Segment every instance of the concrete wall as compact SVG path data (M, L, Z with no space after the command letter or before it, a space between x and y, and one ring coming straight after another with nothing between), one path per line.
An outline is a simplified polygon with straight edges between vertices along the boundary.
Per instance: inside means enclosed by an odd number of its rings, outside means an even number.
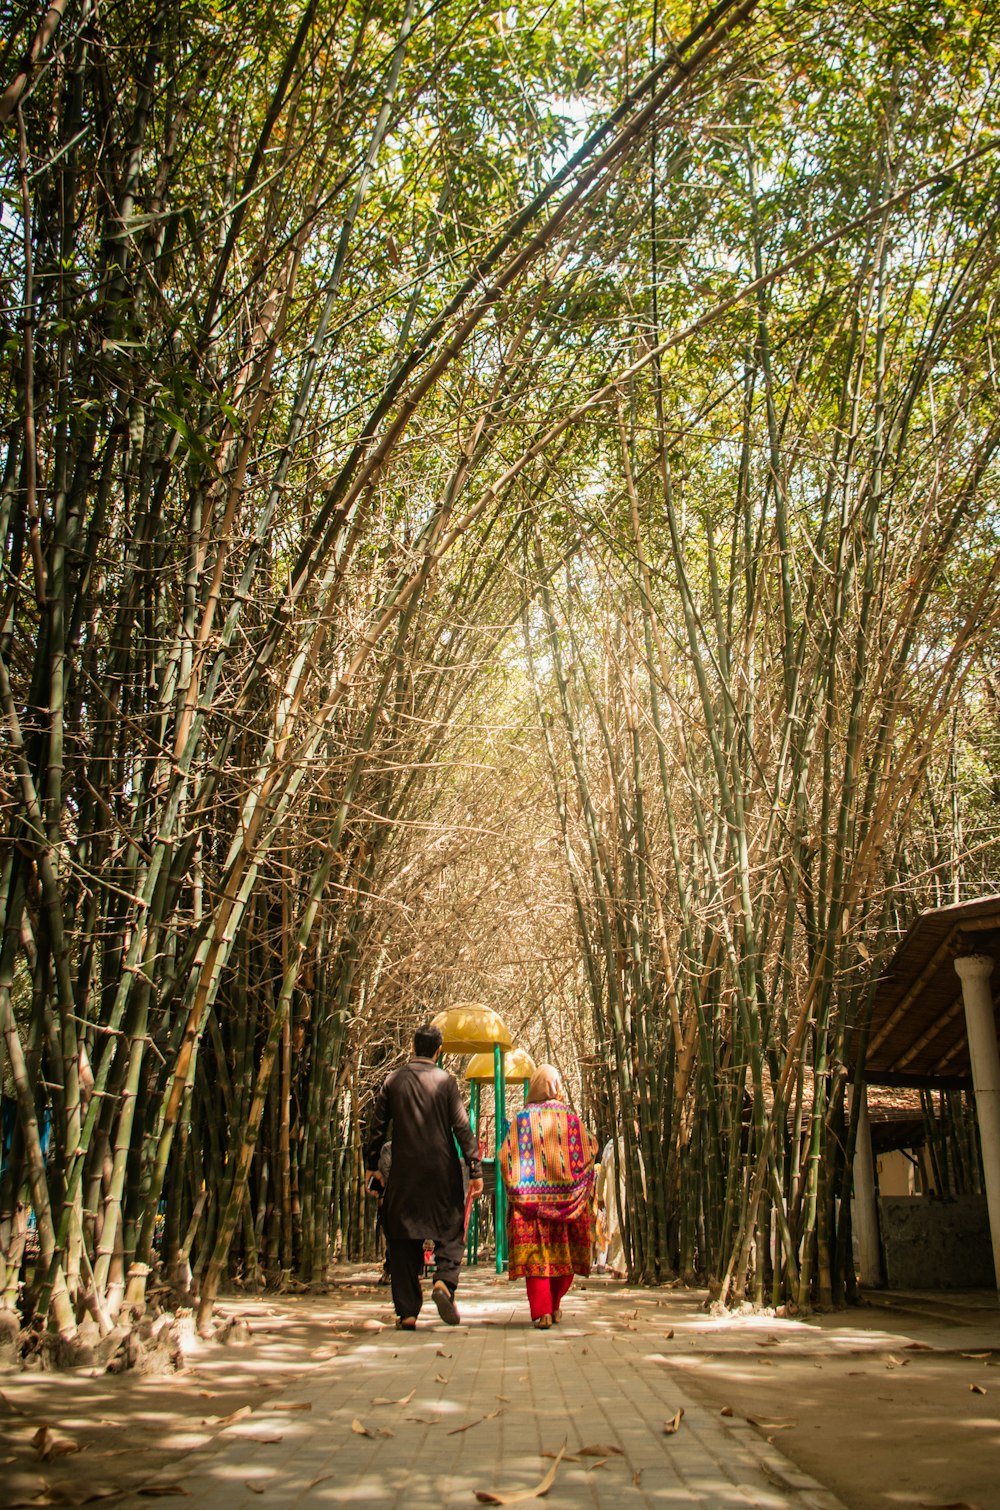
M877 1156L876 1163L877 1182L880 1195L887 1197L911 1196L916 1194L916 1170L911 1160L907 1158L900 1149Z
M884 1197L879 1200L879 1214L887 1287L899 1289L968 1289L993 1287L995 1280L986 1197L962 1197L947 1201L918 1197Z

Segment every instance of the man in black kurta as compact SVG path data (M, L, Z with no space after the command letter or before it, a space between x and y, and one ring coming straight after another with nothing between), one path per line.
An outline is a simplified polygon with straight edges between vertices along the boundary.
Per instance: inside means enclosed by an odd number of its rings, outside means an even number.
M432 1240L435 1248L435 1280L431 1295L442 1319L453 1325L460 1319L454 1300L464 1244L464 1186L456 1141L469 1169L471 1194L476 1195L482 1191L481 1166L473 1134L456 1079L438 1066L443 1036L438 1029L426 1024L414 1036L414 1058L386 1078L377 1095L366 1147L368 1181L381 1183L377 1160L392 1127L392 1161L382 1207L382 1220L387 1242L393 1301L399 1327L413 1329L422 1304L420 1280L425 1240Z

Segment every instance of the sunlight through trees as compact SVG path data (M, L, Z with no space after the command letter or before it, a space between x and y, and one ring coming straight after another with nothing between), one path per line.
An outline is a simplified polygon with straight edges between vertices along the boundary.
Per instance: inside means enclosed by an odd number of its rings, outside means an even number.
M880 965L919 907L996 890L998 743L998 24L989 7L723 0L709 11L569 2L501 7L309 0L304 4L68 0L51 8L2 5L2 432L0 443L0 999L4 1153L0 1187L0 1304L15 1329L35 1316L72 1345L141 1308L152 1276L210 1307L221 1283L318 1282L334 1255L370 1256L373 1214L362 1190L361 1127L375 1082L403 1051L415 1020L468 997L495 1005L525 1048L561 1064L604 1139L619 1137L629 1272L644 1281L701 1276L731 1302L837 1304L854 1293L849 1201L855 1129L846 1094Z

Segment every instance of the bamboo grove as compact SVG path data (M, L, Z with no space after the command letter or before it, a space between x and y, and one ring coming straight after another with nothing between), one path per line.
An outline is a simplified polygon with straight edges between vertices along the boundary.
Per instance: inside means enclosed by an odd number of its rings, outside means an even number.
M563 1063L620 1167L632 1275L708 1278L725 1300L825 1305L851 1296L852 1075L863 1060L865 1012L880 961L920 905L994 889L997 685L997 24L986 7L792 5L723 0L712 9L305 0L306 4L66 2L2 8L2 309L0 1005L5 1116L0 1199L0 1314L10 1335L32 1318L73 1346L143 1308L151 1278L197 1300L203 1329L223 1283L320 1282L331 1260L372 1254L359 1147L371 1087L403 1051L414 1021L461 997L488 1000L527 1047Z

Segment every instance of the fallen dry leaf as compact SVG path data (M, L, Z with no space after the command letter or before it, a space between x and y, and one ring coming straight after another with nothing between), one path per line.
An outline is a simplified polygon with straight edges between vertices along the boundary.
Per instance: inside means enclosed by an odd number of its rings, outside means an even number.
M886 1363L886 1369L908 1366L909 1360L898 1359L896 1356L889 1354Z
M367 1428L360 1419L354 1418L351 1423L351 1431L355 1434L367 1437L374 1437L374 1432Z
M399 1398L377 1397L371 1400L372 1406L403 1406L409 1404L412 1400L416 1392L414 1387L405 1397Z
M504 1492L497 1492L485 1490L475 1490L476 1498L481 1503L496 1505L510 1505L546 1496L553 1484L559 1465L565 1455L565 1442L552 1465L538 1485L530 1489Z
M245 1481L245 1487L257 1495L263 1495L265 1492L265 1488L251 1481Z
M923 1352L930 1352L934 1351L933 1346L922 1342L911 1342L905 1345L904 1351Z
M142 1486L133 1492L142 1497L158 1497L181 1496L190 1497L192 1492L179 1483L163 1481L159 1482L154 1481Z
M437 1417L414 1416L405 1418L407 1421L420 1424L431 1425L439 1424L441 1418Z
M987 1393L985 1388L977 1383L972 1383L969 1387L970 1391L977 1394L984 1395Z
M97 1459L124 1456L134 1457L138 1453L144 1453L155 1449L149 1446L133 1443L123 1447L100 1449L88 1449L88 1459ZM209 1442L209 1438L198 1435L196 1439L200 1444Z
M501 1406L481 1417L477 1418L458 1427L452 1429L445 1434L451 1435L459 1434L479 1424L497 1417L501 1414Z
M76 1439L56 1431L48 1425L43 1425L36 1431L31 1439L31 1444L40 1460L46 1461L53 1458L72 1454L81 1450L81 1445Z
M673 1327L664 1334L664 1340L673 1340L675 1333Z
M978 1352L972 1353L964 1352L959 1355L966 1359L978 1361L989 1359L992 1355L988 1352Z
M936 1501L932 1502L924 1501L920 1502L921 1510L981 1510L980 1506L969 1502L961 1501L940 1502Z
M633 1472L632 1479L632 1483L634 1487L640 1488L643 1470L640 1469Z
M448 1381L446 1377L438 1373L435 1377L435 1382L442 1384L447 1384Z
M683 1407L679 1407L673 1416L664 1423L663 1430L664 1434L671 1435L676 1433L679 1428L685 1412Z
M763 1431L775 1431L794 1428L798 1422L790 1419L780 1420L770 1420L754 1415L747 1415L745 1419L751 1424Z
M223 1417L211 1416L203 1419L203 1424L212 1426L225 1427L245 1418L251 1414L253 1408L249 1405L244 1405L228 1415Z
M2 1390L0 1392L0 1405L5 1413L24 1415L24 1412L7 1397Z
M34 1505L64 1505L77 1507L104 1499L120 1496L121 1490L119 1486L111 1485L68 1484L50 1485L45 1489L43 1498L34 1495L30 1503ZM24 1505L30 1502L25 1499Z
M267 1409L274 1411L291 1412L303 1411L301 1412L311 1411L313 1407L311 1402L305 1401L303 1402L275 1402L268 1405Z
M241 1434L240 1440L267 1445L274 1445L282 1442L284 1436L280 1433L272 1432L262 1430Z
M436 1351L436 1357L451 1358L452 1354L442 1348L438 1348Z
M724 1417L732 1417L734 1413L732 1406L725 1406L720 1410L720 1415Z
M582 1446L577 1449L577 1457L601 1457L605 1458L618 1455L624 1455L621 1447L616 1445L602 1444Z

